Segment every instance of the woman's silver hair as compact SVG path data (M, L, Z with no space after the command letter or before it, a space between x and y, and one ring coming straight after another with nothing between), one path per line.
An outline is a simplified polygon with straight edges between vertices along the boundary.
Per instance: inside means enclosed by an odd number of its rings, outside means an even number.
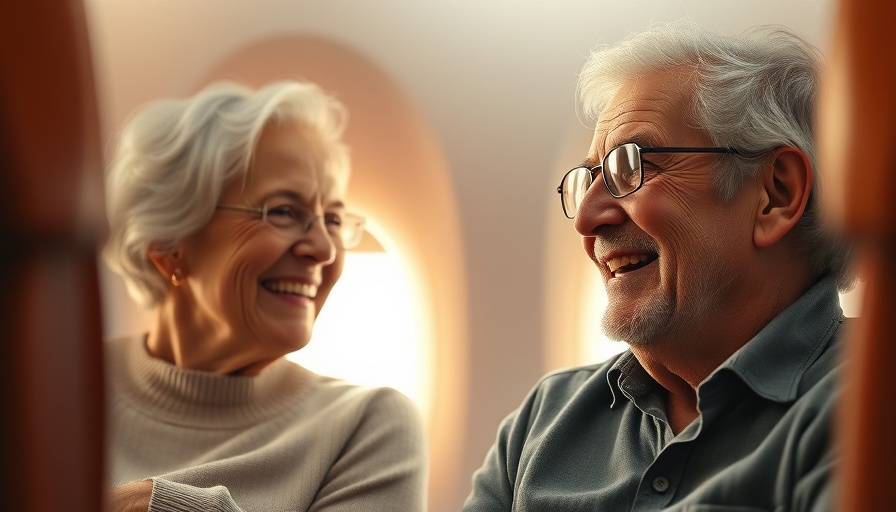
M318 165L341 180L347 180L349 171L348 149L341 140L348 115L343 105L311 82L283 81L270 84L256 90L233 82L214 82L190 98L152 102L138 111L122 130L106 178L106 205L110 231L103 252L104 259L111 269L122 276L131 296L144 307L156 306L164 295L167 283L149 259L149 249L174 250L182 239L200 230L212 217L223 189L235 180L245 181L261 131L271 123L294 122L323 142L323 155L318 148L309 157L309 164Z
M783 146L792 146L802 150L815 171L815 179L807 208L797 227L801 235L802 247L815 273L835 275L840 290L846 291L855 284L855 275L850 263L851 249L844 239L824 224L819 209L819 188L822 184L816 163L816 151L814 145L814 111L823 58L818 50L782 27L770 26L758 27L737 38L714 34L687 22L655 25L646 31L635 34L612 46L595 49L582 70L577 87L584 115L596 120L624 83L635 80L651 71L687 67L693 70L694 92L690 119L684 120L707 132L717 146L731 147L753 156L722 158L714 181L722 197L730 200L746 181L754 177L770 150Z

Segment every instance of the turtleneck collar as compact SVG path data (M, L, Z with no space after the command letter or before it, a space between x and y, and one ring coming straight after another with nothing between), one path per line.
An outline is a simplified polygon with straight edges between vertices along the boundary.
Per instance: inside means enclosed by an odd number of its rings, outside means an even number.
M243 427L282 413L286 408L294 408L305 403L304 399L296 400L297 394L307 395L309 384L317 376L283 357L271 364L256 376L230 376L180 368L165 361L151 356L146 349L145 336L111 341L108 371L117 373L114 379L118 384L116 391L118 399L142 404L141 408L160 419L165 421L196 426L208 425L218 428Z

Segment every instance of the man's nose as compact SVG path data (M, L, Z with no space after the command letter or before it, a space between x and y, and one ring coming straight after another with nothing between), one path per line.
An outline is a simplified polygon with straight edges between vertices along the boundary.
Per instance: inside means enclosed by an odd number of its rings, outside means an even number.
M612 197L609 193L604 183L602 174L598 173L593 182L587 191L579 208L574 222L576 231L583 236L594 236L599 230L601 226L622 224L625 220L626 216L619 199Z

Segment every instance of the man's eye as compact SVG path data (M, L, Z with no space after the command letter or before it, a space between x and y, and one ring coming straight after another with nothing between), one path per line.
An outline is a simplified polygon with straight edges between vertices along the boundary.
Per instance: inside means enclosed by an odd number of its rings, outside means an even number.
M642 168L646 171L658 171L662 170L662 166L651 161L646 159L642 158L641 162L642 164Z

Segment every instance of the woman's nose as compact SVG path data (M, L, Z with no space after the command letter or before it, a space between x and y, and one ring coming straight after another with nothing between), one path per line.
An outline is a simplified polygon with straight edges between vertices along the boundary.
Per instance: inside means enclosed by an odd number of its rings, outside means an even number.
M322 216L314 220L308 230L300 240L293 245L291 249L296 256L313 258L317 262L321 264L326 265L333 263L336 257L337 245L334 235L330 234L326 228L324 220Z

